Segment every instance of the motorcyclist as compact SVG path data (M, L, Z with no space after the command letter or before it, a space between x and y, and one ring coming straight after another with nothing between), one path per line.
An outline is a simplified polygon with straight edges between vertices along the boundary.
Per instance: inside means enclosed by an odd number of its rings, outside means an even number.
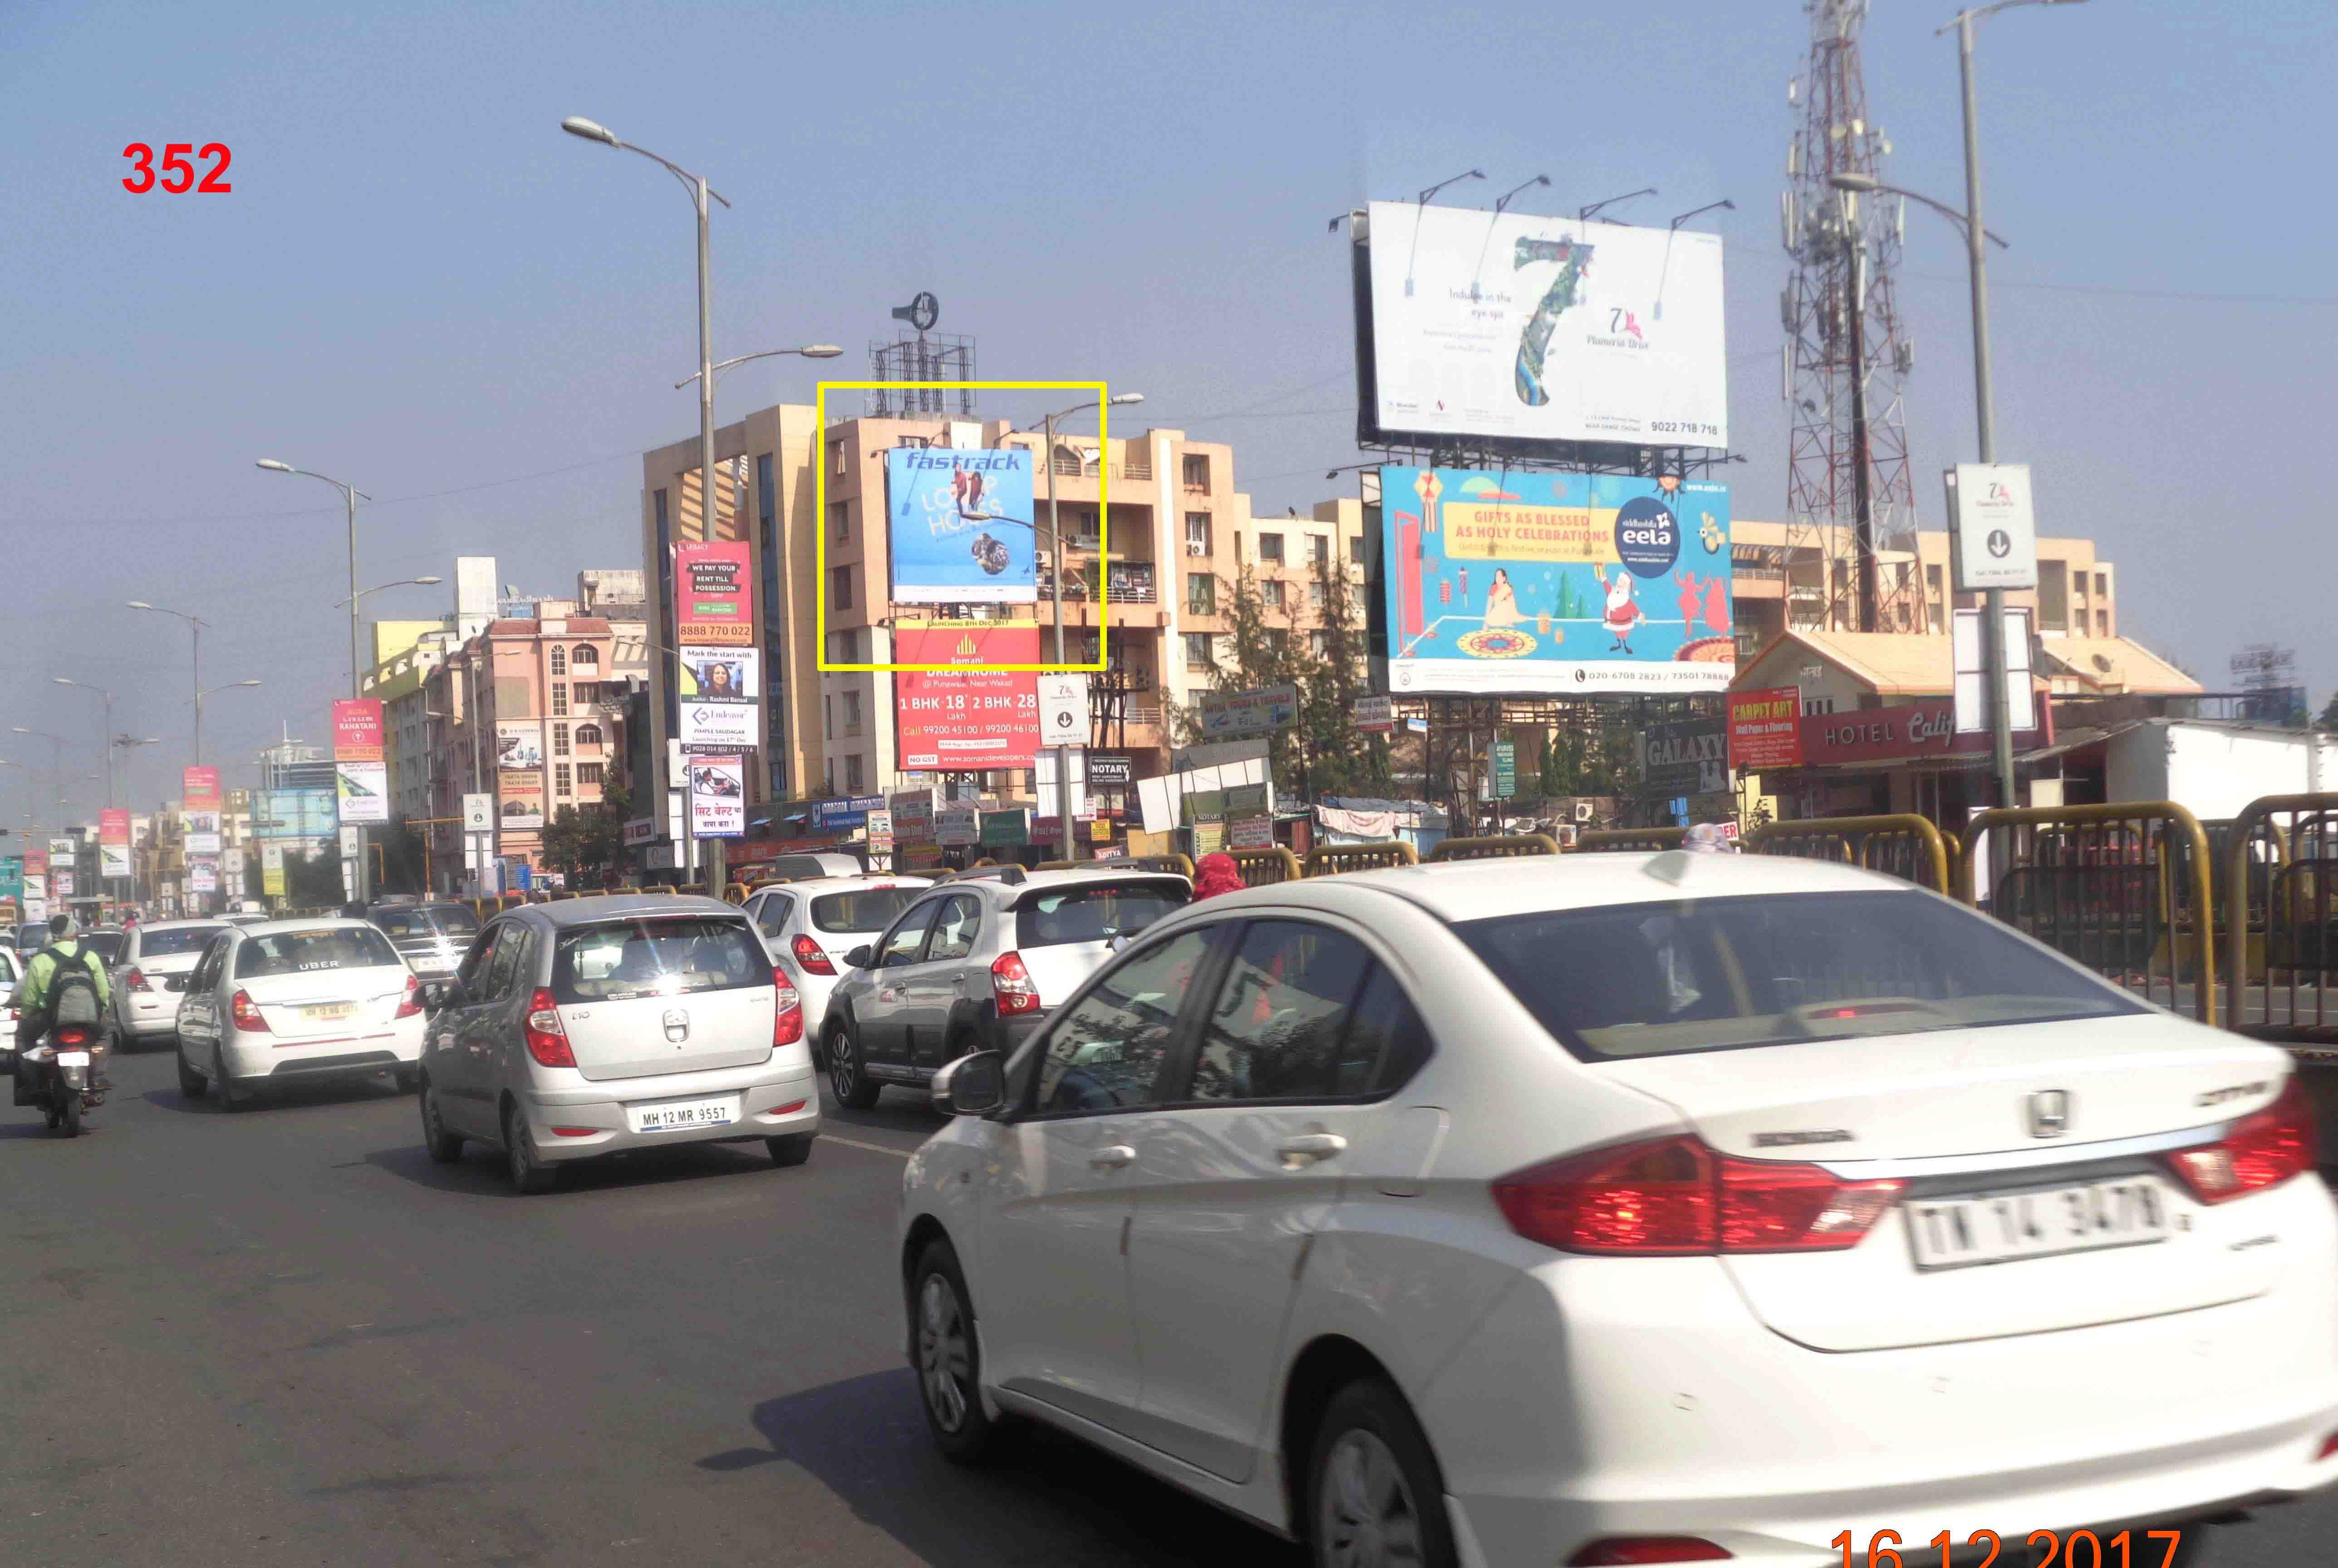
M48 920L51 944L31 958L15 1000L20 1014L15 1042L20 1063L25 1051L38 1045L51 1027L57 974L61 964L84 966L93 979L101 1016L106 1015L112 1003L105 964L95 949L77 941L74 916L63 911ZM113 1087L105 1073L109 1053L102 1040L93 1052L95 1086L102 1092Z

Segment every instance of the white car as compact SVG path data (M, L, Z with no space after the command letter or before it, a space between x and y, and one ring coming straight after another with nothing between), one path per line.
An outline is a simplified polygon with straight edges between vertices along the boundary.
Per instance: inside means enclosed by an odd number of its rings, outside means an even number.
M141 924L130 929L110 975L117 1036L123 1049L131 1049L146 1041L173 1034L185 982L210 942L226 928L216 920L178 920Z
M847 967L845 955L875 938L933 879L923 876L876 874L823 877L766 887L751 895L742 906L756 926L773 963L797 988L804 1014L815 1028L826 1015L830 994Z
M1678 852L1422 866L1271 886L1202 901L1149 927L1007 1062L987 1052L948 1064L931 1093L955 1117L909 1164L899 1234L913 1360L932 1435L951 1457L978 1455L1007 1417L1037 1417L1312 1548L1318 1564L1841 1563L1900 1540L1910 1568L1940 1562L1939 1532L2003 1531L2009 1563L2030 1530L2091 1528L2160 1568L2166 1530L2338 1481L2338 1208L2315 1173L2312 1123L2287 1054L2155 1010L2008 927L1901 881L1814 861Z
M211 939L188 978L177 1017L177 1068L182 1093L197 1098L215 1089L224 1108L240 1109L260 1082L391 1073L402 1092L415 1089L426 1024L420 983L380 931L366 920L315 917L228 926Z

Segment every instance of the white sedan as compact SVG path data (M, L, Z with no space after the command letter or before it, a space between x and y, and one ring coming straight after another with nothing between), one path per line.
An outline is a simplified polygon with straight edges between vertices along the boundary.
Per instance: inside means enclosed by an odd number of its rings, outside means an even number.
M419 981L378 929L365 920L340 918L272 921L225 928L209 943L188 978L177 1016L179 1082L182 1093L194 1098L216 1089L224 1108L241 1107L260 1082L391 1073L400 1091L414 1090L426 1024Z
M1151 926L1007 1062L979 1053L937 1075L935 1101L958 1115L908 1167L899 1238L912 1360L938 1446L970 1460L1013 1418L1046 1421L1311 1548L1321 1564L1820 1563L1940 1560L1944 1530L1964 1562L2040 1531L2095 1530L2104 1561L2152 1564L2213 1515L2338 1482L2338 1210L2315 1171L2312 1122L2286 1054L2154 1010L2005 926L1902 882L1812 861L1680 853L1434 865L1277 885L1203 901Z

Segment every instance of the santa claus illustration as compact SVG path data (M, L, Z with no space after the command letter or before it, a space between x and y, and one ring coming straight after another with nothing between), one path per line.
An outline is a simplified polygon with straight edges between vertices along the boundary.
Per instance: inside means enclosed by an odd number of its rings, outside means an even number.
M1594 563L1595 576L1605 591L1606 602L1603 620L1615 640L1610 650L1632 653L1627 639L1633 631L1647 618L1636 602L1634 579L1630 572L1620 565L1613 581L1607 578L1602 564Z

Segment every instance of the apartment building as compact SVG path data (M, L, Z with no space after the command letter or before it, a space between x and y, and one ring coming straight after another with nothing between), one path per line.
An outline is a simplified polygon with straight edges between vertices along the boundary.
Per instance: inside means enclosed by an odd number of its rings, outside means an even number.
M782 404L716 431L717 482L710 508L699 486L697 442L687 439L643 455L643 555L651 563L648 628L655 649L672 648L673 544L702 537L742 541L750 545L758 645L765 651L764 765L752 773L751 803L879 792L936 781L898 766L892 676L881 671L820 671L821 664L891 662L896 627L928 622L938 607L892 604L886 534L886 453L902 446L1019 446L1033 450L1038 518L1044 530L1051 492L1063 538L1062 611L1067 662L1106 661L1095 744L1131 754L1136 778L1165 770L1174 715L1216 682L1226 659L1233 595L1247 567L1274 633L1297 641L1320 632L1328 594L1321 573L1336 565L1361 593L1363 513L1357 500L1322 502L1307 515L1253 518L1249 496L1236 488L1233 448L1164 427L1111 438L1059 431L1052 452L1039 452L1045 436L994 420L847 417L815 430L813 408ZM1043 554L1037 606L974 606L968 622L1015 619L1053 629L1058 603L1052 554ZM658 789L674 720L670 653L651 662ZM1028 777L1000 774L983 780L992 789L1027 794ZM815 612L825 616L826 645L815 631Z

